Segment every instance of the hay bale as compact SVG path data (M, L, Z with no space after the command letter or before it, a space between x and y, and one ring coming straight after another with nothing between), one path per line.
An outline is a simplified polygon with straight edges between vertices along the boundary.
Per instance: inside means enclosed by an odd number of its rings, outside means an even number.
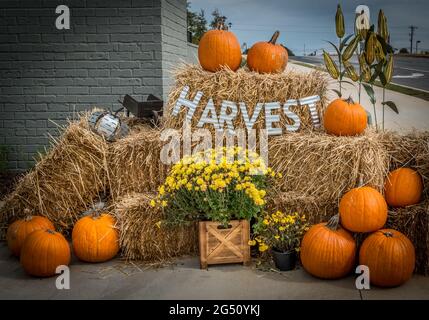
M390 164L390 171L402 167L410 167L418 171L422 176L424 184L424 197L429 200L429 131L414 131L405 135L401 135L395 132L386 132L383 136L384 143L389 153L391 159Z
M35 167L17 183L16 188L11 194L6 197L4 205L0 212L1 235L4 239L6 228L10 222L25 215L24 212L27 208L32 214L45 216L51 220L59 230L68 230L78 218L80 213L90 208L93 203L106 188L107 177L106 172L106 156L108 146L104 139L90 130L87 123L88 112L78 121L71 122L60 137L56 139L52 138L52 144L50 149L45 155L41 155Z
M416 205L403 208L398 208L390 210L388 216L387 227L395 229L405 234L413 243L416 249L416 271L427 276L429 273L429 199Z
M277 183L276 188L284 192L294 192L301 197L315 198L317 202L336 204L345 192L359 185L361 178L363 183L382 191L389 166L389 159L387 151L382 142L381 135L371 130L367 130L363 135L355 137L339 137L320 132L306 132L284 135L271 139L269 146L269 165L275 170L283 174L283 179Z
M215 73L205 71L198 65L184 65L176 71L174 85L168 99L165 127L177 129L182 128L186 113L185 107L180 111L177 117L170 116L176 102L185 85L190 87L188 99L193 99L197 91L202 91L203 95L194 114L191 127L195 128L209 99L212 98L219 116L222 99L237 103L244 102L248 110L248 114L252 115L257 103L262 102L278 102L283 103L289 99L297 99L315 95L319 95L321 100L316 106L321 119L327 102L326 96L328 81L324 73L314 71L308 74L291 71L278 74L261 74L243 69L234 72L229 69L223 69ZM313 128L309 109L295 106L290 108L301 118L301 128ZM240 110L233 122L235 128L246 128ZM262 111L254 126L255 130L265 128L265 116ZM280 112L280 123L285 133L285 124L292 124L291 120L284 116L283 112ZM205 125L205 128L213 130L213 125Z
M158 262L185 255L191 255L196 254L198 246L198 233L195 225L184 227L175 227L175 228L163 226L159 228L155 224L163 218L163 213L158 209L150 207L149 203L155 194L147 193L129 195L121 199L115 204L114 211L119 223L120 233L120 243L123 255L126 259L135 260L141 260L151 262Z
M168 174L169 166L163 164L160 159L161 150L164 143L160 139L161 129L147 126L135 126L128 136L111 145L108 154L108 166L110 185L110 191L113 199L117 199L122 196L133 193L139 193L152 191L156 191L159 185L163 183L165 178Z
M310 224L314 224L329 220L329 218L338 213L338 205L334 202L324 202L316 197L312 196L303 195L296 192L285 192L273 191L268 199L267 206L268 212L274 212L278 210L288 213L297 212L306 216Z

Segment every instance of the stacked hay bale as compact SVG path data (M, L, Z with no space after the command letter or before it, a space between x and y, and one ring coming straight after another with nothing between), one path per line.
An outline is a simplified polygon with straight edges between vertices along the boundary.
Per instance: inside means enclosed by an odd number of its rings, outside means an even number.
M116 143L112 144L110 147L107 160L111 195L114 200L118 199L122 196L133 193L156 191L159 185L163 183L169 169L168 165L163 164L160 157L161 150L164 144L160 138L162 130L159 128L154 128L147 126L137 126L133 127L130 134Z
M123 256L127 259L149 261L153 262L164 261L174 257L185 255L196 254L198 246L198 235L196 225L185 226L181 227L174 227L165 226L159 223L163 218L162 212L159 209L150 207L150 200L154 198L154 193L143 193L139 194L131 194L122 198L115 204L114 213L118 220L121 232L120 237L120 242Z
M3 239L9 223L26 215L25 211L35 215L41 215L50 219L59 230L69 230L82 212L90 208L93 203L99 199L100 194L106 191L107 176L106 171L106 158L108 146L104 139L90 130L87 123L88 114L84 114L80 120L72 122L67 126L59 139L52 138L52 147L46 154L42 155L33 169L18 182L14 191L6 197L4 205L0 212L1 238Z
M269 165L275 170L282 173L284 178L275 185L275 194L269 206L274 207L287 211L297 211L307 214L312 222L319 222L337 213L338 204L341 197L344 193L360 184L371 186L382 191L389 166L389 156L387 151L384 147L381 135L371 130L367 130L363 135L354 137L340 137L329 135L323 132L306 132L283 135L271 140L269 146Z
M413 132L405 135L401 135L394 133L386 133L384 137L386 148L388 149L391 159L390 168L393 170L400 167L409 167L418 171L422 177L424 186L423 193L423 200L418 204L402 208L391 208L389 212L387 225L404 233L413 243L416 249L416 271L429 276L429 132Z
M190 88L187 99L193 100L197 92L202 91L203 95L198 104L191 122L191 127L195 129L209 99L213 99L217 114L220 115L221 102L225 100L237 103L244 102L251 117L258 103L271 102L285 103L289 99L297 99L317 95L322 99L317 104L317 111L321 119L326 105L326 95L328 82L323 73L316 71L307 74L290 71L277 74L261 74L241 68L235 72L226 68L214 73L205 71L198 65L185 65L178 69L175 75L175 84L169 96L167 108L167 117L165 123L166 128L180 129L183 125L187 110L183 107L177 116L171 116L172 111L181 92L186 85ZM309 109L301 106L292 106L290 110L294 112L301 118L301 129L308 129L313 127ZM265 129L265 115L261 112L254 125L253 129ZM240 111L233 121L234 128L246 128ZM280 123L284 128L284 124L292 124L294 123L280 111ZM206 124L203 128L214 129Z

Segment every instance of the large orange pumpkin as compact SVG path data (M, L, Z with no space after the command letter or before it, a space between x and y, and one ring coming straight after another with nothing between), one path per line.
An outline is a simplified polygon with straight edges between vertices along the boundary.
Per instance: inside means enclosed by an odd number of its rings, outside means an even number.
M248 52L247 57L247 65L251 71L255 71L261 73L279 73L284 71L286 67L288 60L288 55L287 51L283 46L276 44L279 35L279 31L276 31L272 37L268 42L258 42L251 47Z
M339 205L340 220L343 227L352 232L373 232L383 227L387 219L387 205L385 200L381 194L376 190L373 187L364 187L354 188L345 194L342 198Z
M339 136L352 136L360 134L367 128L367 115L365 109L358 103L354 103L352 99L350 98L346 100L336 99L329 104L324 114L324 126L327 133Z
M217 29L207 31L200 40L198 50L198 57L202 68L208 71L215 72L219 70L224 66L228 67L235 72L240 66L242 57L241 52L240 44L236 36L225 28L223 24L219 24Z
M390 172L390 173L385 184L385 194L386 200L388 204L394 207L401 207L416 204L420 202L421 197L423 188L423 184L422 179L419 173L413 169L407 168L400 168Z
M51 229L54 230L54 226L50 220L44 217L40 216L33 216L29 215L23 219L18 220L12 223L9 227L6 235L8 246L11 251L15 256L19 256L21 251L22 246L27 236L34 231L37 230Z
M44 230L37 230L28 235L22 247L20 261L25 271L30 275L42 277L48 277L56 274L56 268L61 265L69 265L71 254L69 244L62 234L49 229Z
M116 256L119 250L119 237L117 229L114 227L116 222L115 218L108 214L97 214L81 218L74 226L72 234L72 242L75 255L81 260L88 262L101 262L109 260Z
M338 216L331 219L328 223L322 223L314 225L307 231L302 240L300 254L302 264L305 270L316 277L327 279L336 279L347 275L352 269L355 263L356 249L356 245L354 239L350 233L338 225Z
M412 275L415 265L415 250L413 245L407 237L398 231L391 229L382 229L368 236L362 244L359 254L359 264L368 266L370 275L370 282L376 286L391 287L400 285L407 281Z

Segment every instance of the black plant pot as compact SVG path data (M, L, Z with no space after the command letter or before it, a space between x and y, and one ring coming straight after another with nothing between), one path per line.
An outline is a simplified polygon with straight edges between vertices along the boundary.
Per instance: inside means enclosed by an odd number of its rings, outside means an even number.
M274 249L271 252L276 267L281 271L289 271L295 269L296 263L296 251L280 252Z

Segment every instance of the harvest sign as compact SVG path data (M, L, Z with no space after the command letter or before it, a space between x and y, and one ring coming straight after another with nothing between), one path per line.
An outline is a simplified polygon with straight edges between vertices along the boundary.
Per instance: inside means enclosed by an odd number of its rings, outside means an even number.
M265 116L265 127L268 135L278 135L282 134L282 128L273 125L280 122L280 118L279 109L288 118L292 120L294 124L285 124L287 131L291 132L299 130L301 124L301 120L297 114L290 110L290 106L298 106L302 108L308 108L312 121L314 127L320 127L320 121L316 107L316 103L321 100L319 96L316 95L298 99L290 99L282 104L279 102L263 102L257 103L251 116L246 105L243 101L238 103L226 100L222 101L219 114L217 114L216 108L212 98L209 99L197 124L197 127L201 128L206 124L212 125L216 130L223 131L225 127L231 132L235 133L234 120L237 119L239 111L242 118L248 131L252 130L254 125L261 113ZM188 108L184 122L191 122L195 112L204 93L198 90L193 100L187 99L189 91L189 86L185 86L181 92L179 97L172 111L172 116L177 117L182 107Z

